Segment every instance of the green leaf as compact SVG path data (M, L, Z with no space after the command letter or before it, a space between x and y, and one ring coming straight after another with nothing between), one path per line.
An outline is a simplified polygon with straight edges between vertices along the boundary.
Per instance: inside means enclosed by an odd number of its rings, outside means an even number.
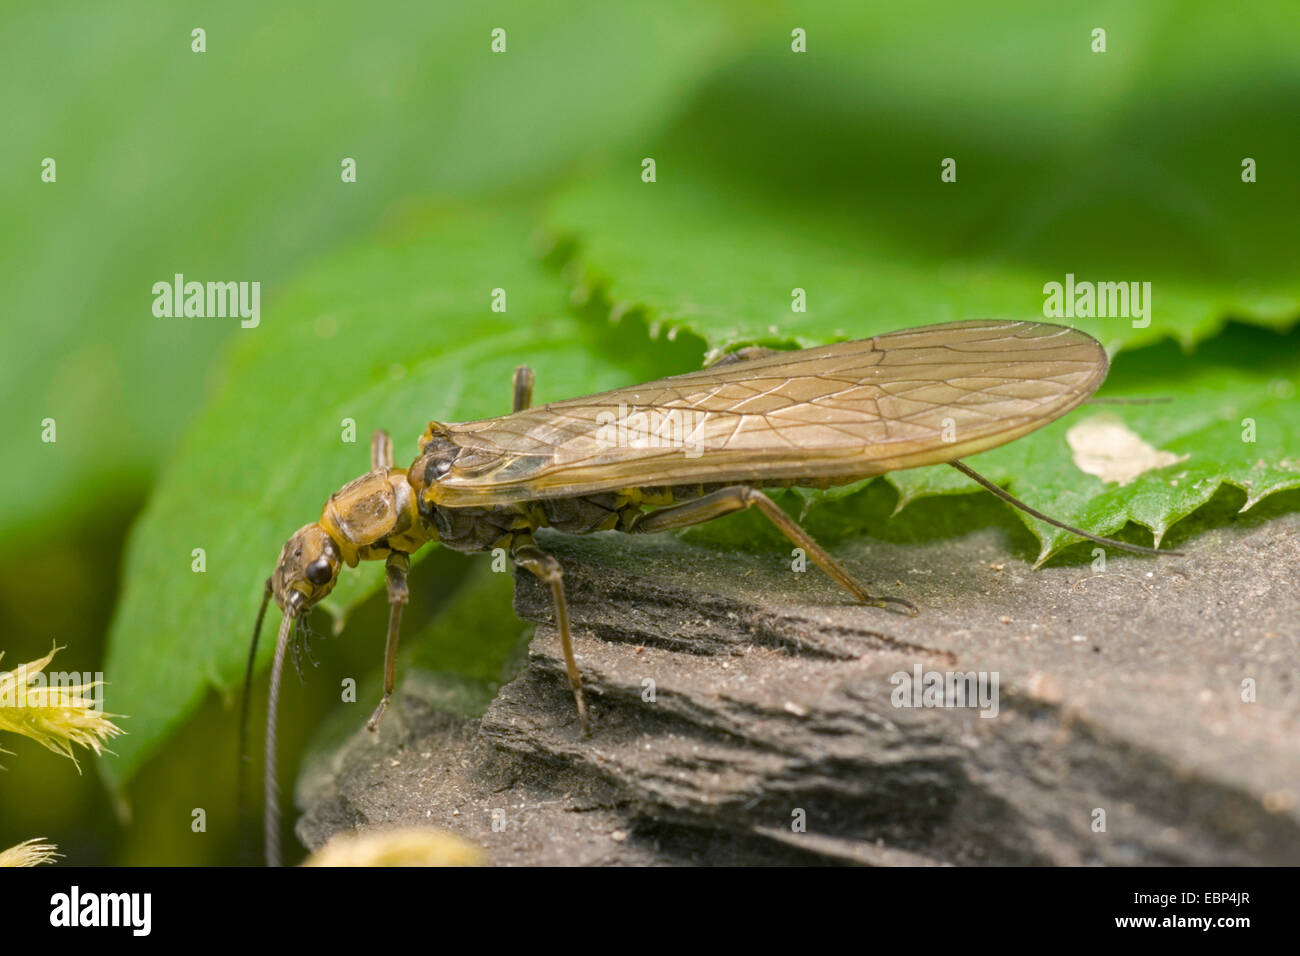
M598 291L618 310L639 309L661 329L687 329L719 348L750 342L809 345L966 317L1044 318L1045 284L1064 281L1151 282L1150 326L1136 328L1128 318L1064 318L1113 347L1155 342L1169 335L1189 345L1213 334L1232 316L1283 329L1300 313L1292 239L1300 205L1300 180L1287 172L1300 149L1300 125L1277 122L1300 92L1300 65L1290 48L1300 17L1294 4L1268 4L1241 18L1208 3L1117 5L1104 15L1019 2L993 11L956 3L883 9L814 3L790 20L808 30L808 54L794 54L778 35L733 67L721 70L675 127L646 143L643 154L656 160L656 182L642 182L639 161L628 156L603 178L585 181L554 202L550 228L581 243L581 263L574 280L580 295ZM1091 52L1091 30L1103 21L1108 29L1107 53ZM1242 182L1242 160L1258 163L1258 182ZM807 312L792 312L792 289L806 291ZM956 182L940 181L944 158L956 161Z
M371 243L322 263L284 292L258 328L243 331L224 366L214 395L181 443L130 537L122 596L112 628L106 670L112 711L130 716L129 733L101 765L114 782L124 782L197 705L209 687L229 688L242 676L250 628L263 585L286 538L301 525L315 520L330 493L369 469L369 436L376 427L390 430L399 462L414 459L417 439L432 416L450 422L508 413L513 369L525 362L535 367L538 402L651 378L662 372L663 353L640 346L607 360L585 341L583 325L565 313L564 283L530 251L527 221L440 208L406 223L391 243ZM340 620L382 581L382 565L376 563L346 572L324 606ZM507 312L491 312L492 289L506 289ZM206 571L191 572L195 548L204 549ZM343 441L345 418L355 421L355 444Z
M547 220L553 233L573 238L581 250L574 272L575 298L603 300L613 318L634 310L664 335L689 331L720 351L748 343L807 346L970 317L1044 320L1045 285L1076 274L1072 267L1035 271L1025 263L907 255L884 235L874 236L841 217L764 197L739 194L695 177L693 171L668 172L661 164L658 183L643 184L631 174L587 183L558 199ZM1170 279L1131 266L1099 273L1078 271L1078 281L1152 281L1153 310L1148 328L1134 328L1132 318L1045 317L1088 331L1113 350L1173 336L1188 345L1212 334L1234 317L1285 329L1300 311L1292 280L1285 281L1289 291L1227 278L1212 286L1203 279ZM794 290L803 290L808 311L792 312ZM1079 240L1105 245L1103 234ZM1282 243L1280 221L1271 241ZM683 177L669 184L662 181L667 175Z
M181 272L191 279L261 281L263 311L274 311L284 282L316 258L348 245L394 214L409 197L470 199L544 184L584 156L634 140L668 119L731 42L724 8L586 0L554 9L526 0L507 0L490 5L404 3L380 12L328 0L301 11L238 0L202 10L152 3L45 5L8 11L0 42L0 101L4 106L6 149L0 151L0 286L6 291L0 345L12 361L0 383L0 452L6 461L33 461L39 475L15 467L0 472L0 549L20 550L26 539L81 520L100 520L107 499L135 501L205 396L211 359L239 328L233 319L158 319L151 314L152 284ZM47 416L57 422L58 443L41 443L41 423ZM507 53L491 52L491 30L507 28ZM191 52L191 29L206 28L206 53ZM357 182L341 182L343 157L357 160ZM57 161L57 182L40 181L44 156Z
M132 39L103 21L89 51L114 38L114 63L145 63L141 72L98 87L110 66L88 55L55 94L68 102L89 87L84 107L16 111L20 142L52 141L61 156L59 191L20 187L17 222L42 222L46 244L29 245L21 228L0 239L0 260L25 279L12 311L50 320L7 332L33 356L9 387L11 434L0 447L24 457L29 423L56 412L70 441L48 449L48 482L10 474L3 499L35 529L54 511L140 479L167 448L170 462L132 536L107 667L111 708L133 717L106 774L124 782L210 690L237 680L262 583L287 535L316 516L329 493L366 469L369 430L386 426L406 456L430 417L468 419L505 411L515 364L535 365L541 402L695 368L700 348L755 342L807 345L962 317L1042 317L1044 283L1065 279L1153 282L1153 321L1073 320L1112 346L1205 341L1232 315L1284 329L1298 312L1291 241L1300 183L1281 172L1300 146L1296 124L1280 123L1300 86L1296 63L1278 23L1165 4L1109 11L1110 53L1087 52L1092 15L1019 6L993 13L950 3L929 11L801 7L810 53L791 53L789 15L759 10L742 32L694 8L635 8L588 3L562 18L528 3L492 13L421 11L396 41L384 30L382 75L358 78L381 36L347 16L322 16L325 34L241 6L216 16L202 75L184 46L159 67L160 44L191 25L174 16ZM1253 367L1250 348L1221 368L1197 355L1183 380L1176 351L1121 353L1111 386L1176 396L1177 405L1109 410L1155 446L1193 457L1117 490L1077 471L1063 443L1068 421L974 462L1042 509L1105 530L1131 517L1160 532L1225 480L1259 493L1294 485L1285 449L1296 445L1281 403L1295 346L1285 337L1274 365ZM178 270L205 278L264 278L262 327L240 331L184 441L168 446L197 403L203 371L227 329L147 316L149 284ZM561 280L527 253L528 190L600 153L610 160L606 175L585 179L550 204L548 231L580 254ZM0 50L29 65L66 34L67 23L7 34ZM438 203L413 213L409 196L474 198L509 189L516 210L502 217ZM326 604L340 619L380 586L378 565L351 572ZM961 475L894 475L906 501L955 490ZM384 217L398 220L386 239L322 259L342 235ZM809 518L877 501L888 484L876 481L865 495L818 499ZM339 193L338 157L372 158L352 192ZM1248 450L1231 445L1235 416L1257 418L1259 441ZM677 339L646 344L644 325L603 321L629 315ZM505 24L511 52L488 54L488 30ZM507 288L509 313L489 312L489 290ZM1240 182L1242 156L1259 161L1259 183ZM958 158L958 182L941 183L939 161ZM641 157L657 159L657 183L640 182ZM791 312L792 288L807 290L808 312ZM315 64L281 84L280 63ZM356 420L357 443L340 441L343 418ZM191 573L192 549L205 549L207 571ZM305 260L311 272L284 286ZM659 129L685 103L675 127Z

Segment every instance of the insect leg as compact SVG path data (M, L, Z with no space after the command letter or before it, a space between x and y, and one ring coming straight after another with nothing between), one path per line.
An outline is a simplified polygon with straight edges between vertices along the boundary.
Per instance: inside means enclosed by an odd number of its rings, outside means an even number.
M513 381L513 411L517 412L525 410L531 407L532 403L534 380L534 375L530 367L521 364L515 371Z
M632 521L629 533L651 533L682 528L706 522L730 513L757 506L772 523L793 543L804 550L821 569L848 591L861 603L879 607L897 605L913 616L918 613L915 605L905 599L885 596L873 596L854 580L843 566L838 562L763 492L747 486L736 486L719 490L700 498L640 515Z
M390 615L385 652L384 692L380 703L366 726L372 732L376 732L388 707L394 688L399 629L402 609L409 599L407 579L410 566L409 554L395 551L389 554L386 563L386 576L388 600L390 607Z
M581 678L574 655L561 567L557 559L538 548L531 538L525 535L518 535L512 544L512 559L519 565L532 573L551 588L556 627L560 635L568 678L584 734L590 734L590 727L581 684Z
M384 468L389 469L393 468L394 462L392 441L390 436L384 429L378 429L373 433L371 447L371 469L377 469Z

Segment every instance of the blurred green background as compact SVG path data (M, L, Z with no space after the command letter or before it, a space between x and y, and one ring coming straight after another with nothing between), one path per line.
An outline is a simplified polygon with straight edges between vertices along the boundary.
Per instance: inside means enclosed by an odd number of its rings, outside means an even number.
M1113 348L1125 393L1168 394L1180 401L1128 418L1175 450L1196 449L1195 482L1111 490L1067 479L1058 431L990 461L989 473L1055 514L1110 533L1134 518L1157 534L1223 494L1246 500L1300 486L1294 464L1297 278L1300 15L1295 4L1101 3L1079 12L1026 3L897 7L826 3L605 3L319 4L298 11L259 4L55 3L0 13L0 90L6 121L0 173L5 418L0 429L0 644L5 668L65 645L53 667L106 672L108 710L126 715L114 757L72 763L19 737L0 738L0 848L45 835L75 864L206 864L238 861L233 785L236 678L259 592L282 541L365 466L369 430L390 428L402 464L429 417L458 420L508 411L510 370L523 360L537 368L540 402L693 368L708 349L750 342L803 345L965 317L1041 318L1044 283L1065 277L1153 282L1156 303L1149 329L1117 320L1078 322ZM528 633L508 612L510 581L461 556L430 549L418 568L406 630L407 663L454 675L484 701L508 674ZM319 725L363 721L375 693L385 611L373 567L352 576L315 616L317 666L287 683L281 739L285 780ZM263 321L154 318L151 286L179 272L194 280L260 281ZM918 472L888 486L904 499L959 490L958 485ZM338 703L344 677L360 679L360 711ZM1241 447L1241 416L1262 422L1259 446ZM808 312L790 312L791 288L808 289ZM957 182L940 182L943 158L957 159ZM1258 162L1258 182L1242 183L1242 158ZM44 418L57 420L58 442L40 442ZM192 548L206 550L208 571L191 573ZM941 502L918 519L946 529ZM356 421L358 443L340 441L342 419ZM341 182L343 158L357 160L357 182ZM505 314L488 308L496 287L509 295ZM861 495L860 513L880 517L877 498ZM57 181L41 181L44 158L57 161ZM207 832L191 830L193 809L206 810ZM506 52L492 52L493 29L505 29ZM644 158L656 160L655 183L642 181ZM205 30L206 52L192 51L194 28Z

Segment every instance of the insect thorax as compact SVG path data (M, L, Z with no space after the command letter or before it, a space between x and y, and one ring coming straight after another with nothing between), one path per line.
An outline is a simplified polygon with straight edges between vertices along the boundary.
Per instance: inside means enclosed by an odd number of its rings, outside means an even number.
M413 492L403 470L379 468L352 481L330 497L322 512L320 523L337 545L344 561L354 568L359 561L385 557L392 550L412 552L430 539L420 519Z

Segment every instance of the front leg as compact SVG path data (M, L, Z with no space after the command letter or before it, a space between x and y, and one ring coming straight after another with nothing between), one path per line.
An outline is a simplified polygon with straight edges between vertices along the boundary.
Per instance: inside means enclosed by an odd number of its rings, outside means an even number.
M407 580L410 566L409 554L395 551L389 554L386 563L386 580L390 615L385 654L384 692L380 703L366 726L372 732L376 732L387 709L394 689L398 636L402 611L409 598L409 592Z
M512 544L512 557L518 566L525 568L550 587L552 594L556 628L559 632L569 682L573 695L584 735L590 734L590 725L581 684L581 679L573 649L561 567L557 559L541 550L527 534L516 535Z

